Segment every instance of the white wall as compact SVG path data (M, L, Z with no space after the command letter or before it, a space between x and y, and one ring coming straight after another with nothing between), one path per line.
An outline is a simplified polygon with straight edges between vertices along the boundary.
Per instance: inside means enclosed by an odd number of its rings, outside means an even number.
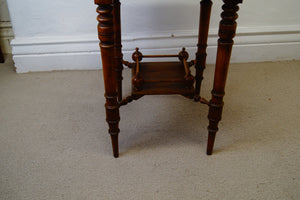
M97 25L94 1L72 0L53 0L49 1L33 0L8 0L8 5L14 30L15 38L12 42L14 60L18 72L39 71L65 69L94 69L101 67L96 29ZM187 47L192 58L196 50L199 9L199 0L122 0L122 7L123 50L126 59L130 59L130 55L137 45L144 53L178 53L183 46ZM300 14L298 10L300 4L300 0L263 0L245 0L240 6L238 25L238 32L231 62L250 62L279 60L300 59ZM208 51L208 63L214 63L216 51L217 31L222 2L221 0L214 0Z

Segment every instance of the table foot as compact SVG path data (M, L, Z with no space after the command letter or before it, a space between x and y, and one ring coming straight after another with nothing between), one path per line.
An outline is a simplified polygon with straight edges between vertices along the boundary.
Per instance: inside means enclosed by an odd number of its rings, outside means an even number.
M115 134L117 135L111 135L111 140L112 144L113 152L114 157L117 158L119 157L119 150L118 139L118 135L120 134Z

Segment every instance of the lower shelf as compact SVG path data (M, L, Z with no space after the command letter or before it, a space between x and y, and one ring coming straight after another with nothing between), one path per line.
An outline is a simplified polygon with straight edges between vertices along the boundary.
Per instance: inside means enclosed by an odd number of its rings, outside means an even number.
M185 70L183 64L180 62L140 62L140 74L144 81L142 89L138 91L133 88L131 93L134 95L159 95L178 94L186 96L193 96L194 92L194 88L189 86L188 85L184 78L185 74ZM136 72L134 67L132 70L132 75L134 78Z

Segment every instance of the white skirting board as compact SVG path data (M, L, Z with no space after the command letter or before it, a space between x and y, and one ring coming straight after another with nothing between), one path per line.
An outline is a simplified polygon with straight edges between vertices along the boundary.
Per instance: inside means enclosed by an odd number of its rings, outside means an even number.
M13 57L18 74L33 71L71 70L98 69L102 67L100 53L97 36L95 33L91 35L87 35L64 37L45 37L17 38L11 41ZM274 61L300 59L300 26L278 26L274 27L240 27L237 32L231 60L232 63ZM130 61L132 52L138 47L143 54L178 54L182 47L186 47L190 55L190 59L194 59L196 50L197 40L197 30L171 33L161 32L149 35L148 33L124 34L122 39L124 59ZM208 42L208 51L207 63L211 64L215 63L218 36L217 35L217 28L210 31Z

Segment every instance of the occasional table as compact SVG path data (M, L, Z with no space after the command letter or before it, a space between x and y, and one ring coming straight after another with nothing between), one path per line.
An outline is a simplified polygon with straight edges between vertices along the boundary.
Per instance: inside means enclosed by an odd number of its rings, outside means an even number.
M218 124L221 119L224 102L223 98L225 94L225 87L233 43L237 25L236 20L238 17L237 12L239 9L238 5L243 0L223 0L224 4L222 7L221 20L219 28L219 36L213 88L212 91L212 97L209 102L204 98L200 97L200 89L203 78L203 74L206 64L206 53L212 2L211 0L202 0L200 4L200 16L199 31L197 49L195 60L188 61L189 55L184 47L177 55L144 55L137 47L132 56L133 62L123 60L121 37L121 27L120 4L120 0L94 0L98 6L97 10L98 14L98 34L100 41L100 45L105 88L106 107L106 120L109 126L109 133L111 137L114 158L119 156L118 137L120 131L119 126L120 117L119 112L120 107L140 98L146 95L180 95L209 106L209 111L208 115L209 123L208 130L207 155L211 155L213 150L216 133L218 130ZM123 65L132 69L132 91L130 96L123 98L122 91L122 75ZM178 62L147 62L147 58L160 58L163 57L174 57L178 58ZM196 71L195 75L191 75L190 67L195 67Z

